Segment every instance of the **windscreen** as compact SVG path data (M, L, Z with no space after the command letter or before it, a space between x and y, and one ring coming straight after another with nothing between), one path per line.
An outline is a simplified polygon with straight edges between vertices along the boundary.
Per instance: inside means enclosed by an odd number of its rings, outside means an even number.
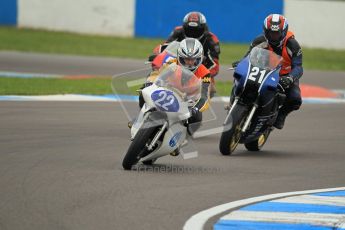
M269 50L256 47L254 47L251 51L249 56L250 62L253 66L259 67L261 69L272 70L276 68L281 63L282 59L282 57Z
M177 93L181 96L182 100L190 102L190 100L195 101L200 100L201 90L201 85L202 83L200 79L194 75L194 73L187 69L174 63L173 63L168 66L164 68L155 81L155 83L157 86L169 89Z

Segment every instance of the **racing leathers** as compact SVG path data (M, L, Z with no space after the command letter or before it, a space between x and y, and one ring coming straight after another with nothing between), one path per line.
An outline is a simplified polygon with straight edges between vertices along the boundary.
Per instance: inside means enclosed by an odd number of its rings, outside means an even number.
M204 52L204 56L203 65L210 71L211 81L211 90L212 94L216 92L214 84L215 84L214 78L219 72L219 62L220 48L219 41L216 35L211 32L207 30L198 39L203 46ZM175 41L179 42L186 38L187 38L183 27L178 25L172 32L168 38L163 44L156 46L153 52L155 54L151 58L151 62L155 56L163 51L167 46L170 42Z
M209 70L202 64L197 68L193 72L195 76L202 80L201 93L200 99L197 102L191 109L190 107L191 116L188 120L188 133L191 134L193 133L200 127L202 119L202 113L209 108L210 99L209 98L209 87L211 80L211 75ZM178 63L176 58L172 59L171 57L168 62L163 64L160 69L155 71L151 72L150 76L148 76L147 81L153 81L166 66L174 63ZM142 95L140 93L139 98L139 106L142 107L144 102ZM160 59L158 56L155 58ZM183 68L185 67L180 67Z
M283 105L279 110L278 116L276 122L274 126L279 129L283 128L284 122L287 115L294 110L298 110L302 104L301 93L299 85L299 79L303 76L302 57L302 50L294 35L291 31L288 31L285 39L282 45L278 47L274 47L269 44L263 34L255 38L251 44L248 52L245 56L249 54L253 47L258 47L270 50L283 57L282 66L280 72L280 83L283 87L286 95L286 99Z

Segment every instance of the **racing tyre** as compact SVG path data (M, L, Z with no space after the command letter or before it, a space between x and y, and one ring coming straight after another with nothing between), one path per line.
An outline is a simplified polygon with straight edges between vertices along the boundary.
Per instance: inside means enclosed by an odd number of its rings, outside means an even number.
M152 139L155 134L157 130L157 126L147 126L147 127L139 129L137 134L135 136L129 147L125 156L123 160L122 165L125 170L131 170L132 166L136 164L140 159L141 157L146 156L149 152L146 146L147 143Z
M271 131L271 129L267 129L259 138L260 139L251 142L245 143L245 146L247 150L252 151L259 151L263 147L266 142Z
M236 148L241 138L242 133L241 129L245 121L246 116L247 112L247 107L243 105L238 104L237 103L231 112L231 113L227 118L224 123L224 130L221 136L219 145L219 149L222 155L230 155Z
M143 161L143 164L146 165L153 165L157 159L156 157L155 159Z

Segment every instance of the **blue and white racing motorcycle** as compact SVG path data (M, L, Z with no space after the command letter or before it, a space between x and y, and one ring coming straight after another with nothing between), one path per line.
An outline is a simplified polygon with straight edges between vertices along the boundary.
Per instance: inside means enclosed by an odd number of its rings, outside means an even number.
M224 129L222 133L219 145L220 152L224 155L230 155L236 148L239 143L243 143L249 151L258 151L262 148L273 129L273 125L277 117L279 108L283 103L285 99L284 89L279 84L279 73L281 66L282 57L277 55L271 51L262 48L254 47L248 55L237 64L234 73L234 86L229 107L227 107L228 113L223 125Z
M190 71L174 63L166 67L157 77L153 84L143 89L142 92L144 103L138 116L131 128L131 143L123 160L122 165L125 170L130 170L132 166L138 163L149 165L153 163L159 158L170 154L174 156L174 154L185 141L187 133L188 120L191 116L189 108L195 105L200 98L201 94L201 80Z

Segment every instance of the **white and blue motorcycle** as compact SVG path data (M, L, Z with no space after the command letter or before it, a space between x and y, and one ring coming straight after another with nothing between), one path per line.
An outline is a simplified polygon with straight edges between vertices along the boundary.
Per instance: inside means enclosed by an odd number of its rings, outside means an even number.
M187 133L188 120L191 116L189 109L199 100L201 93L201 80L190 71L174 63L164 69L157 77L153 84L143 89L142 94L145 102L137 118L134 122L131 128L131 143L123 160L122 165L125 170L130 170L134 164L141 163L149 165L154 163L159 158L177 152L185 140Z

